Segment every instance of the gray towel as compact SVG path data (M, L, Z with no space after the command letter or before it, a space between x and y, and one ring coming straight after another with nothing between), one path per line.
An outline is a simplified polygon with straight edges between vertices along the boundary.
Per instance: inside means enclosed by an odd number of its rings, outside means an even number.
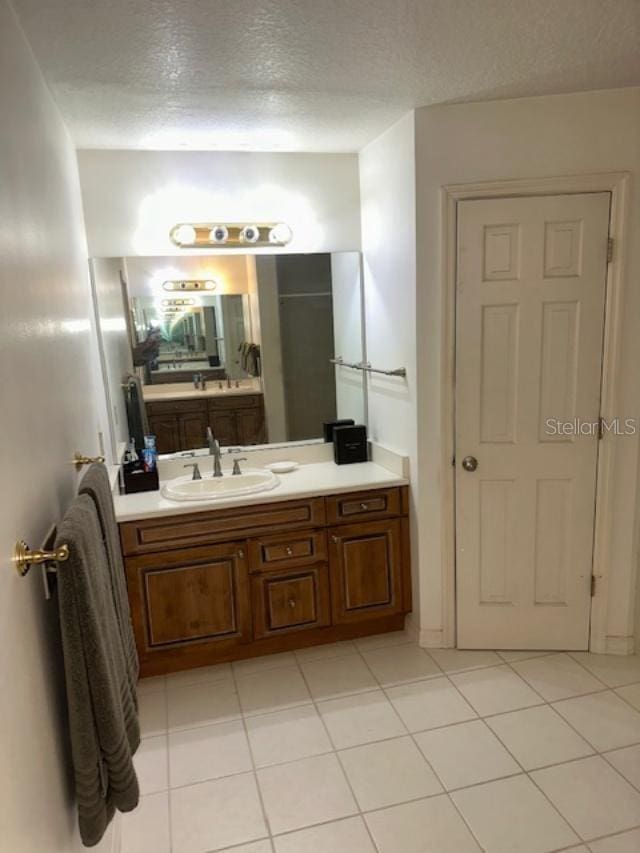
M58 529L56 548L67 543L70 553L69 559L58 567L58 594L72 752L81 839L86 846L93 846L100 841L116 809L129 812L138 805L139 789L132 758L140 742L139 725L129 686L128 666L124 653L111 585L111 578L99 520L93 501L88 495L78 495Z
M128 664L130 687L137 708L136 689L139 673L139 662L132 627L125 573L122 556L118 528L114 510L112 493L107 470L104 464L91 464L81 482L78 492L88 494L95 504L102 531L102 537L106 549L111 576L114 604L118 619L125 657Z

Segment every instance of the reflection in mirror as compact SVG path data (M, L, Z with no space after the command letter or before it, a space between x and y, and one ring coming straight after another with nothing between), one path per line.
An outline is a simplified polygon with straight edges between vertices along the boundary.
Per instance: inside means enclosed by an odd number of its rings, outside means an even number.
M337 355L352 363L364 361L363 307L359 252L301 255L224 255L93 259L91 266L107 405L110 415L113 453L132 436L139 445L145 432L155 433L159 453L177 453L205 448L208 427L223 447L322 439L324 421L352 417L356 423L366 423L364 373L330 363Z

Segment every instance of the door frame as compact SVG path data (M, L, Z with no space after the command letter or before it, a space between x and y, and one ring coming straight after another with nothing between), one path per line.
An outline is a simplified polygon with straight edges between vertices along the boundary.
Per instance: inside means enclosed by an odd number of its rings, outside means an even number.
M441 433L443 437L440 463L442 473L441 508L442 530L443 627L442 636L444 646L457 646L456 611L455 470L453 463L455 452L455 379L457 240L457 208L460 201L516 197L611 192L609 236L614 240L613 256L607 267L601 399L600 415L605 418L614 417L619 383L617 378L623 315L623 291L625 256L625 234L629 212L630 172L615 172L523 179L516 179L446 185L441 188L442 241L441 246L442 329L441 356ZM615 443L611 434L606 434L600 442L596 474L596 501L594 527L593 573L597 582L591 605L589 648L591 652L627 654L633 651L624 639L607 638L608 584L613 518L610 496L615 465Z

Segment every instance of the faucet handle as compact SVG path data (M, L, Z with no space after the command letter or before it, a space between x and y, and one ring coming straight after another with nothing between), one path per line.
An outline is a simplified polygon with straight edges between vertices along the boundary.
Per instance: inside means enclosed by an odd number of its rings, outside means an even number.
M201 480L202 478L199 468L199 464L197 463L189 463L182 466L185 468L193 468L192 480Z
M232 475L241 475L242 473L239 463L244 461L248 461L246 457L238 457L233 460L233 466Z

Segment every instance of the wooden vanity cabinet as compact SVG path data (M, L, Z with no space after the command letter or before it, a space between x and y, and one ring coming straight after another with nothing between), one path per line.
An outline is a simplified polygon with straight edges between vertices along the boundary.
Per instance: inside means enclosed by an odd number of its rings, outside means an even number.
M119 525L133 620L142 674L151 675L403 628L405 614L411 609L407 487L393 488L145 519Z

